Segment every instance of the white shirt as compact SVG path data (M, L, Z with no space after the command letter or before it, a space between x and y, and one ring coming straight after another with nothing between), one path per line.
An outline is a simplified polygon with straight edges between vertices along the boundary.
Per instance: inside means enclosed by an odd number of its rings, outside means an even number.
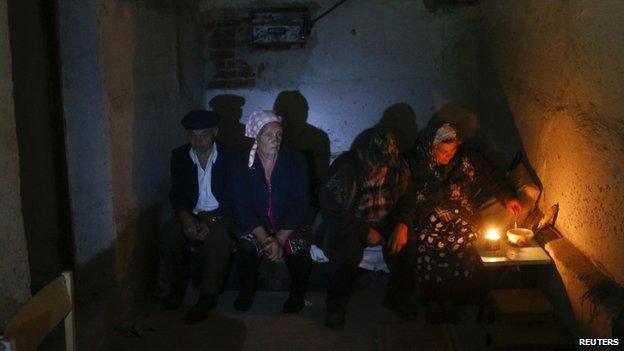
M212 172L212 168L217 158L218 153L216 144L213 144L211 153L206 163L206 170L202 168L195 150L191 147L189 151L190 156L197 169L198 183L198 199L193 212L197 214L204 211L213 211L219 207L219 203L212 193L211 184Z

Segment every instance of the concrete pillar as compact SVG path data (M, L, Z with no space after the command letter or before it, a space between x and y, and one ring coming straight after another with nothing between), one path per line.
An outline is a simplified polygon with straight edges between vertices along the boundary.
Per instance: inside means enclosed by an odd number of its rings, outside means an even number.
M109 134L109 124L105 108L103 78L101 70L100 26L98 22L100 0L73 1L60 0L58 9L59 17L61 74L63 109L66 125L66 147L70 197L75 246L76 265L80 266L92 262L110 250L115 237L115 229L113 212Z

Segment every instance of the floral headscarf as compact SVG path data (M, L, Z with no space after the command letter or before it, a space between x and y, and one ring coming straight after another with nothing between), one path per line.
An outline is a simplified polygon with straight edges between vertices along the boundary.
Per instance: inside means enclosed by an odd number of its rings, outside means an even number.
M366 154L369 161L375 166L393 166L397 163L399 152L396 139L390 131L379 128L372 128L363 132L356 141L356 148Z
M277 115L274 111L266 110L260 110L252 112L250 116L248 121L245 127L245 136L254 139L254 143L249 153L248 167L251 168L254 162L257 150L258 144L256 139L261 129L267 124L272 122L276 122L281 123L282 121L281 117Z
M442 142L451 142L455 140L462 140L461 134L458 128L453 123L438 121L429 125L421 136L418 148L423 155L427 158L430 168L438 178L446 178L448 171L453 168L457 157L454 157L448 165L439 165L436 163L433 151L436 145Z

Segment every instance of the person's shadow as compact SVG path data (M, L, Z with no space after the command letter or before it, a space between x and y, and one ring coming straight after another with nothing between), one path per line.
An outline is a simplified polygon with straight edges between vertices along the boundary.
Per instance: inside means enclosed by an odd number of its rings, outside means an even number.
M284 137L283 141L285 145L304 154L308 162L309 176L312 195L313 206L318 207L317 195L321 185L325 179L329 167L330 153L330 143L328 135L322 130L307 123L309 107L307 100L298 90L280 92L275 101L273 108L276 113L282 117L282 122L284 133Z
M375 127L380 127L393 133L396 139L400 151L403 152L410 149L414 146L418 132L418 127L416 121L416 115L411 106L405 103L397 103L387 108L384 112L381 118Z
M245 103L245 99L241 96L230 94L222 94L214 97L210 100L209 105L220 117L219 130L217 140L225 146L242 151L249 151L253 143L253 140L244 136L245 128L244 124L240 123L242 115L242 108Z

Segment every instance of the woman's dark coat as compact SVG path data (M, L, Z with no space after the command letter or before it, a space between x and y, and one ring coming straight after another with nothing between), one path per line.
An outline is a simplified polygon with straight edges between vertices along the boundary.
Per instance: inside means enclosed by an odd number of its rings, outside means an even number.
M301 153L282 146L279 152L271 177L272 190L271 195L271 200L276 221L277 230L288 229L294 230L310 224L312 215L312 209L310 205L307 164L305 159ZM235 206L239 225L238 235L248 233L258 226L264 226L267 230L271 229L268 213L269 204L268 189L265 181L263 165L257 156L252 167L247 167L246 153L244 158L238 164L234 189Z

